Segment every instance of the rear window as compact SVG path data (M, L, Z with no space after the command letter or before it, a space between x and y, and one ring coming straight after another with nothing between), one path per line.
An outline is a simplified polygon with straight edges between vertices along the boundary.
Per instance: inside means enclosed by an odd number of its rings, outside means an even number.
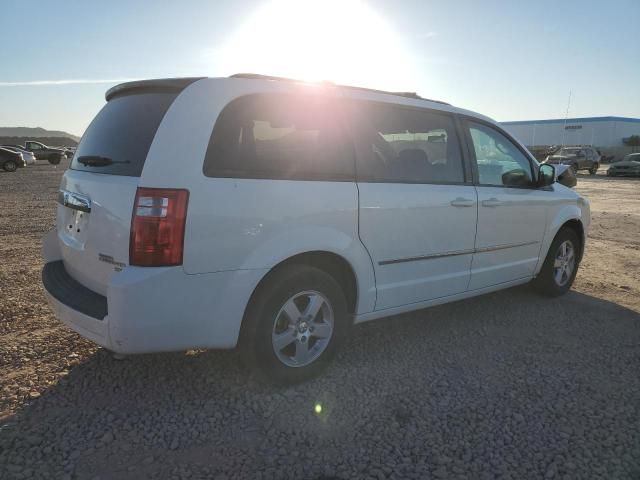
M354 153L342 121L339 108L335 101L321 97L275 94L261 94L241 97L233 101L223 109L214 127L206 155L204 166L204 175L212 177L290 179L304 180L353 181L355 172Z
M71 165L71 169L114 175L133 176L140 176L150 147L158 127L164 115L178 94L174 93L142 93L115 97L106 104L91 123L78 146ZM100 157L111 160L112 164L101 166L86 165L82 163L83 157Z

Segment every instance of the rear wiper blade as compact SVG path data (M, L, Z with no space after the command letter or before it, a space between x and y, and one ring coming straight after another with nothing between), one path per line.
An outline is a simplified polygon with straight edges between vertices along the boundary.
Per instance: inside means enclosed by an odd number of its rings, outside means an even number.
M86 166L100 167L115 164L128 164L131 162L127 160L123 161L115 161L108 157L96 156L82 156L77 158L77 161L81 163Z

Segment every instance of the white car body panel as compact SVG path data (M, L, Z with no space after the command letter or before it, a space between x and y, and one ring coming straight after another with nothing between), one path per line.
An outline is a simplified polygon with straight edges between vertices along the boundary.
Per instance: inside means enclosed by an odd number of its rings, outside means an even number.
M30 152L21 152L25 161L27 164L28 165L32 165L36 163L36 159L34 154Z
M87 214L58 205L57 220L57 229L60 248L65 267L71 276L91 290L106 296L115 265L100 260L99 255L109 256L116 263L127 263L129 255L129 237L134 198L139 179L135 177L114 176L68 169L61 182L61 190L80 194L91 199L91 212Z
M203 161L217 116L231 100L252 93L304 91L312 94L331 87L237 78L198 80L186 87L171 104L154 136L140 178L67 170L60 189L91 198L91 213L81 217L74 210L58 205L57 233L46 236L43 251L46 262L62 259L69 275L87 288L107 298L108 316L99 321L72 309L48 295L55 312L67 325L106 348L125 354L201 348L230 348L236 345L245 309L256 287L272 268L294 256L310 252L327 252L343 258L355 274L358 297L352 317L356 323L473 296L527 282L535 276L558 229L567 221L581 221L586 234L589 222L589 203L570 189L557 184L545 189L494 188L468 185L444 185L217 178L203 175ZM133 267L128 265L130 228L135 194L137 187L189 189L183 265L176 267ZM433 109L470 116L498 125L486 117L445 104L368 91L334 89L331 95ZM469 200L469 205L455 207L450 202L460 199ZM495 198L500 205L482 205Z
M476 230L477 204L475 187L467 185L445 185L360 183L360 237L370 254L374 264L378 297L375 309L385 309L465 292L468 286ZM455 208L450 204L457 199L468 200L468 206Z
M469 289L474 290L497 284L533 276L540 252L541 242L545 234L546 218L552 198L547 191L531 189L478 186L478 221L475 246L476 250L473 259Z
M92 318L68 307L47 293L47 298L59 318L72 329L102 346L115 352L127 354L183 350L194 348L232 348L236 345L245 308L251 294L266 271L262 270L240 270L198 275L187 275L181 267L162 267L148 268L128 266L121 271L115 271L113 267L106 295L108 302L108 315L102 320ZM63 258L57 234L48 234L43 245L43 255L46 263Z
M30 152L17 149L15 151L21 154L23 159L27 166L28 165L33 165L37 162L36 161L35 155L31 152Z
M587 199L579 195L573 190L558 183L554 183L552 187L554 191L554 201L548 216L548 224L544 238L542 242L540 254L536 268L535 274L539 273L545 258L547 252L556 235L562 226L571 221L579 221L583 229L583 252L586 247L587 235L590 225L590 205Z

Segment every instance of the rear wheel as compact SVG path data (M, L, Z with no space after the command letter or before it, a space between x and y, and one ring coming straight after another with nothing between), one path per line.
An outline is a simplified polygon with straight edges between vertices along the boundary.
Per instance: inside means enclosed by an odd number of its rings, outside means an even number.
M567 292L571 287L577 273L579 262L578 263L580 245L578 237L574 230L565 227L561 229L552 243L540 272L533 282L534 287L540 292L546 295L553 296L560 296Z
M59 164L61 160L61 156L57 154L53 154L55 155L51 155L48 160L50 164L57 165Z
M246 362L265 379L280 384L301 382L317 375L326 367L348 334L349 322L346 299L339 284L327 272L304 265L290 265L274 274L253 298L244 319L241 343L241 350Z
M3 167L4 170L8 172L15 172L17 169L17 164L16 162L12 160L7 160L9 161L4 162Z
M570 166L572 167L570 167L574 174L577 174L578 170L578 164L575 163Z
M598 163L594 163L592 167L589 169L589 173L592 175L595 175L597 172L599 168L599 164Z

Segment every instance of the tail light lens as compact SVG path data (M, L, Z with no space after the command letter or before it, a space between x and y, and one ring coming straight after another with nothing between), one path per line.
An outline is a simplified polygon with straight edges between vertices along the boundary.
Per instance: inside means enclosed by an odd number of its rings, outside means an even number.
M129 258L129 265L146 266L170 266L181 265L183 261L183 252L185 225L189 193L187 190L146 188L138 187L136 194L132 218Z

